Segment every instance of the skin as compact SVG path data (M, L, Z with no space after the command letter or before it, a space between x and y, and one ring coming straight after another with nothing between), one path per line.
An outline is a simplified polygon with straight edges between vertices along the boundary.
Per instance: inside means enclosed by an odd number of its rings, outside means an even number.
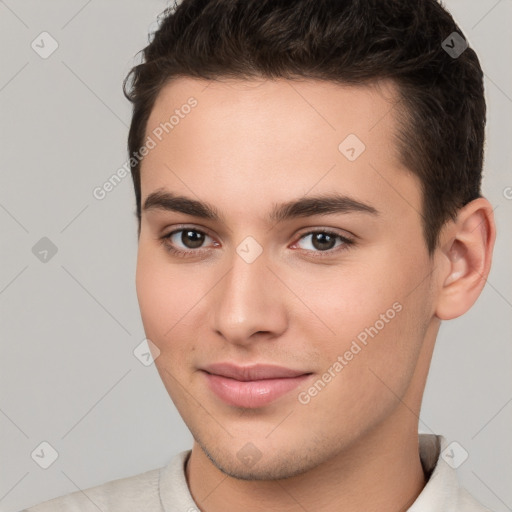
M396 92L392 83L352 87L317 81L204 81L181 77L162 88L148 121L147 136L193 95L199 104L144 157L141 170L142 205L150 193L162 189L212 204L224 218L219 222L161 209L143 210L135 281L145 334L159 350L155 363L165 387L195 439L185 473L191 494L202 511L390 511L406 510L424 488L425 480L418 452L418 416L439 322L462 315L478 298L489 272L495 233L491 204L482 197L462 208L456 220L445 224L436 253L430 259L422 232L420 181L402 165L394 148ZM220 361L275 364L314 373L307 384L258 409L243 409L225 404L208 389L201 366ZM379 213L352 212L296 218L275 224L264 220L274 204L335 191L373 206ZM311 387L348 348L360 332L373 325L397 301L403 308L307 405L298 402L298 393ZM185 245L179 232L168 244L193 254L189 258L172 255L159 239L184 225L206 233L203 246ZM329 254L314 242L310 232L327 230L356 240L350 247L337 240ZM352 163L337 148L348 134L356 134L367 149ZM249 264L235 250L247 236L253 237L264 251ZM236 454L250 442L262 457L253 465L246 464Z

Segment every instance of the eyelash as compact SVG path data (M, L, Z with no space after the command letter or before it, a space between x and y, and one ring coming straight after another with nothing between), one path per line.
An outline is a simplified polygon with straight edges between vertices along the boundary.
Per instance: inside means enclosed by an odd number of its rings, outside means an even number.
M351 246L355 245L355 241L332 231L322 229L307 232L300 236L297 242L308 236L320 233L338 238L344 243L335 248L322 251L313 251L303 250L307 252L313 253L313 257L318 258L328 257L341 252L348 250ZM192 257L203 251L205 249L191 249L187 251L178 249L170 244L170 238L177 233L188 230L208 236L208 234L191 226L186 226L175 230L159 238L160 242L168 252L175 256L184 258L188 257Z

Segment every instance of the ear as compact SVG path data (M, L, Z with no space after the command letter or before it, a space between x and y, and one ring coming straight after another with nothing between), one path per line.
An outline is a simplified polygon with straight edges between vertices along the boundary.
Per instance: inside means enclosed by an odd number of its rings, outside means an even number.
M496 230L492 206L487 199L481 197L469 203L460 210L455 221L448 224L442 233L440 243L440 269L441 267L440 282L441 287L439 291L435 315L442 320L449 320L460 316L469 310L476 301L486 282L490 270L496 234Z

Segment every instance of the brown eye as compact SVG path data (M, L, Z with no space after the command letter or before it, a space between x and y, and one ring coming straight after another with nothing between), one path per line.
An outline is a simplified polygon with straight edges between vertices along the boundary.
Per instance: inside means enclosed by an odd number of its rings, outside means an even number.
M186 248L191 249L195 249L200 247L203 243L205 238L205 234L195 230L187 229L183 229L185 230L181 230L181 235L180 240Z
M300 241L311 238L310 247L301 247L304 249L313 252L337 252L332 250L337 247L344 246L348 246L352 244L352 241L336 233L328 231L315 231L306 234L301 237ZM340 240L340 243L336 245L337 240Z
M336 238L330 234L317 232L312 235L312 244L316 249L321 250L327 250L331 249L335 246L336 242Z
M165 247L170 253L181 256L193 256L197 255L207 249L203 248L206 238L212 238L200 230L188 227L177 229L162 237L161 240Z

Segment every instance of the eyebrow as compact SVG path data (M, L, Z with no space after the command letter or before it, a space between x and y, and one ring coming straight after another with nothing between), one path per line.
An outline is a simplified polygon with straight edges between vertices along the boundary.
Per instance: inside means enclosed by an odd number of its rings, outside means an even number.
M267 218L269 222L277 223L292 219L318 215L357 213L363 213L379 216L379 211L372 206L345 195L337 194L324 194L324 195L305 197L279 204L275 204ZM223 221L223 217L213 205L164 190L159 190L148 195L143 206L143 211L157 210L172 211L214 221Z

